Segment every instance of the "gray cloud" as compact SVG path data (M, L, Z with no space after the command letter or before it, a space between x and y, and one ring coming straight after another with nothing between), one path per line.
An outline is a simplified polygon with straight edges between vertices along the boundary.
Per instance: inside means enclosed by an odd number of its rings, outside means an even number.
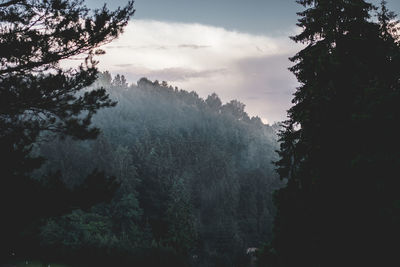
M132 67L134 65L132 64L115 64L113 65L114 67L123 68Z
M171 48L170 47L159 45L150 45L144 46L126 45L110 45L105 47L107 48L105 49L131 49L140 50L144 49L159 50L165 50L169 48Z
M104 47L107 49L122 49L131 48L131 46L129 45L109 45Z
M154 45L141 46L129 45L110 45L105 48L108 49L136 49L140 50L142 49L161 50L173 49L177 48L193 49L195 50L209 48L212 46L205 45L187 44L179 44L181 45L174 46Z
M142 76L151 79L164 80L172 82L183 81L194 78L205 78L223 73L224 73L228 70L222 69L215 69L199 71L191 69L185 68L163 68L165 69L153 70L144 70L140 71L137 70L133 72L138 76Z
M181 48L185 48L196 49L201 49L207 48L211 47L207 45L203 45L189 44L182 44L177 47Z

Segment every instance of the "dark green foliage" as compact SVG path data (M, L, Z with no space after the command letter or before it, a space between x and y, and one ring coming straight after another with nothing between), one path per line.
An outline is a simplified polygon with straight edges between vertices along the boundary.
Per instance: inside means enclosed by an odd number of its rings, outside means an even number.
M49 219L44 227L43 225L40 234L42 245L48 246L47 251L50 250L57 251L58 248L62 247L77 252L86 247L101 247L109 245L111 243L116 242L116 238L113 239L111 233L110 234L111 224L109 218L96 214L90 213L86 213L80 210L74 210L71 214L65 215L57 219Z
M108 202L112 199L119 185L116 181L114 177L109 177L102 172L95 170L87 175L82 183L73 187L68 187L62 179L62 176L60 172L53 173L45 176L39 181L31 181L38 187L38 191L30 194L34 195L38 195L33 202L32 206L37 206L34 211L44 216L52 216L61 215L69 212L74 209L79 208L87 210L95 204L103 201Z
M117 85L115 81L123 80L123 76L112 79L109 73L102 73L97 84L109 88L111 98L119 102L116 107L98 112L93 119L95 126L102 128L102 134L94 141L77 142L70 139L52 141L40 146L40 155L49 159L36 175L40 176L49 171L61 170L65 182L71 185L78 184L89 171L95 168L105 170L107 175L115 175L121 185L112 203L118 207L127 207L125 213L129 214L130 207L123 200L129 195L138 199L140 211L134 219L134 227L141 233L130 243L122 243L118 231L123 224L114 224L112 231L117 237L121 246L118 251L136 251L140 248L150 250L155 249L175 251L196 266L242 266L238 263L247 262L245 252L248 247L255 247L271 238L272 219L275 213L272 201L272 192L282 185L275 173L271 161L276 159L276 131L272 126L264 125L258 117L249 118L242 103L233 101L223 105L217 95L213 94L204 100L195 93L169 87L165 82L161 84L142 78L136 86ZM109 213L111 221L130 221Z
M33 144L39 142L46 133L52 132L62 137L71 136L77 139L93 139L99 134L99 129L90 125L92 118L99 108L115 106L115 102L110 100L104 89L82 90L92 84L97 76L96 62L93 56L104 53L98 47L111 41L119 35L133 13L133 1L121 9L110 11L105 7L90 13L81 0L1 0L0 5L0 156L2 160L0 170L0 208L2 212L2 226L0 230L0 257L16 250L22 243L18 238L18 234L28 224L44 214L47 208L41 209L41 193L45 194L38 183L29 179L29 174L43 163L43 159L32 155ZM61 60L72 58L79 55L85 57L84 62L76 69L62 69L59 64Z
M176 177L172 183L169 195L169 201L166 213L166 217L168 228L168 232L165 239L166 245L172 247L184 255L189 254L195 248L197 239L195 225L195 219L193 213L193 209L187 188L184 184L183 179L176 179Z
M281 141L280 158L277 164L281 178L288 178L288 186L278 191L275 199L278 209L274 232L275 236L271 249L267 249L266 257L280 266L358 266L367 265L396 266L400 263L396 257L398 247L394 242L400 237L398 221L400 211L397 205L400 194L396 181L399 172L400 144L396 125L400 118L399 102L400 98L399 77L400 52L393 15L386 10L384 3L378 16L379 22L372 21L370 17L374 7L362 0L308 0L297 1L308 9L300 13L299 25L304 30L292 39L308 45L293 57L292 61L296 63L291 69L301 83L293 98L294 105L288 112L289 119L284 123L284 129L280 134Z

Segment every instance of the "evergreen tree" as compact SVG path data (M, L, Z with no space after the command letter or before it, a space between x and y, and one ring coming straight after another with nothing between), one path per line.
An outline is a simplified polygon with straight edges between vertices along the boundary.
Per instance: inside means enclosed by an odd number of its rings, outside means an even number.
M398 200L399 191L396 187L393 173L399 173L399 141L395 134L395 122L399 120L399 109L395 102L399 100L399 47L394 38L392 20L388 19L386 8L382 10L379 24L372 21L369 14L376 8L362 0L299 0L306 10L300 13L299 25L304 30L292 39L307 46L293 57L292 61L296 63L291 69L300 83L293 100L294 105L288 112L288 120L284 122L285 129L280 133L281 140L280 159L277 163L280 178L288 178L287 186L276 193L278 213L275 223L273 248L277 251L277 256L281 266L327 266L375 264L389 266L394 263L394 249L388 241L398 238L398 228L394 226L399 217ZM384 128L378 127L384 123Z
M133 1L125 7L111 12L105 7L91 13L81 0L0 0L0 156L1 160L0 204L4 226L1 227L1 243L11 250L13 241L17 239L16 234L22 225L30 221L39 207L35 202L38 198L38 194L32 190L32 182L29 177L30 172L41 165L42 160L31 156L33 144L49 132L81 139L95 138L100 130L91 126L91 119L99 108L114 106L114 102L109 99L104 89L85 91L81 90L94 82L98 73L94 56L105 53L97 47L112 41L119 35L133 13ZM76 69L63 69L59 64L61 60L73 58L84 55L86 60Z
M190 202L190 197L185 187L183 179L178 178L174 181L172 181L170 197L166 214L168 225L168 232L166 240L167 245L172 247L182 254L187 255L195 249L196 237L196 232L194 223L193 208Z

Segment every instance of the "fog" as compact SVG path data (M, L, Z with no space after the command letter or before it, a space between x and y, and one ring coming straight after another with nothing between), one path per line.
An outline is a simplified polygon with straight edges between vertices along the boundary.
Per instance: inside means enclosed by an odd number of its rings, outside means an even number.
M86 212L104 216L116 224L126 223L134 226L136 231L125 233L130 242L127 246L132 249L159 244L199 256L197 265L210 266L222 262L228 265L246 259L245 250L249 247L257 247L271 239L272 223L275 211L272 201L272 192L283 185L275 173L272 161L277 160L277 125L266 125L257 117L249 117L244 109L245 105L235 100L223 104L217 95L213 94L202 100L196 93L173 88L165 83L153 82L143 78L135 85L128 85L123 77L117 76L112 79L109 73L103 73L95 86L106 86L112 100L118 101L117 107L100 110L94 118L94 124L103 131L95 141L54 140L39 147L40 154L48 159L43 167L37 172L37 177L60 170L63 182L69 186L79 185L93 170L103 171L108 176L115 176L120 186L111 204L105 206L113 209L118 208L130 198L131 207L120 212L131 212L133 206L139 215L133 219L114 218L104 205ZM121 239L122 232L112 227L111 233ZM59 243L67 243L66 237L60 236ZM63 222L58 220L57 225L62 228Z

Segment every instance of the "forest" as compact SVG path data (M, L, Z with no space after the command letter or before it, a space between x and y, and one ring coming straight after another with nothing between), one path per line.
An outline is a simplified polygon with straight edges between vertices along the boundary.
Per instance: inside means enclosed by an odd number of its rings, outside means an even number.
M111 12L106 6L90 11L81 0L0 0L0 222L0 266L157 266L242 267L399 266L400 212L400 190L398 180L400 169L400 143L398 125L400 121L400 28L395 13L389 10L385 1L376 6L364 0L297 0L303 9L298 15L298 34L290 38L304 47L290 59L293 64L290 69L299 82L285 121L269 125L256 116L249 116L243 103L235 99L225 103L215 93L203 98L195 92L175 87L165 82L143 78L130 85L124 75L99 70L97 57L106 52L100 48L119 37L135 12L133 1ZM67 59L81 60L79 67L66 69L59 63Z
M85 211L77 210L60 218L51 218L40 230L40 240L47 250L57 247L61 250L76 250L82 252L82 248L101 250L103 255L109 251L131 252L137 249L166 249L194 257L200 266L233 266L235 262L246 261L246 248L257 247L271 237L273 215L275 211L272 201L272 195L282 184L275 172L272 161L277 159L277 126L264 125L258 116L250 118L244 110L244 104L234 100L223 105L217 94L213 94L202 100L196 93L173 88L165 83L152 82L143 77L136 85L128 86L123 75L113 77L106 71L93 86L104 86L110 94L110 99L118 102L116 107L99 111L93 118L93 124L103 131L94 141L75 141L69 138L63 140L57 139L38 145L33 152L47 159L41 168L33 173L36 178L52 176L70 188L82 184L86 177L101 173L107 177L115 177L115 182L119 185L110 203L97 205ZM53 255L62 252L54 251Z

